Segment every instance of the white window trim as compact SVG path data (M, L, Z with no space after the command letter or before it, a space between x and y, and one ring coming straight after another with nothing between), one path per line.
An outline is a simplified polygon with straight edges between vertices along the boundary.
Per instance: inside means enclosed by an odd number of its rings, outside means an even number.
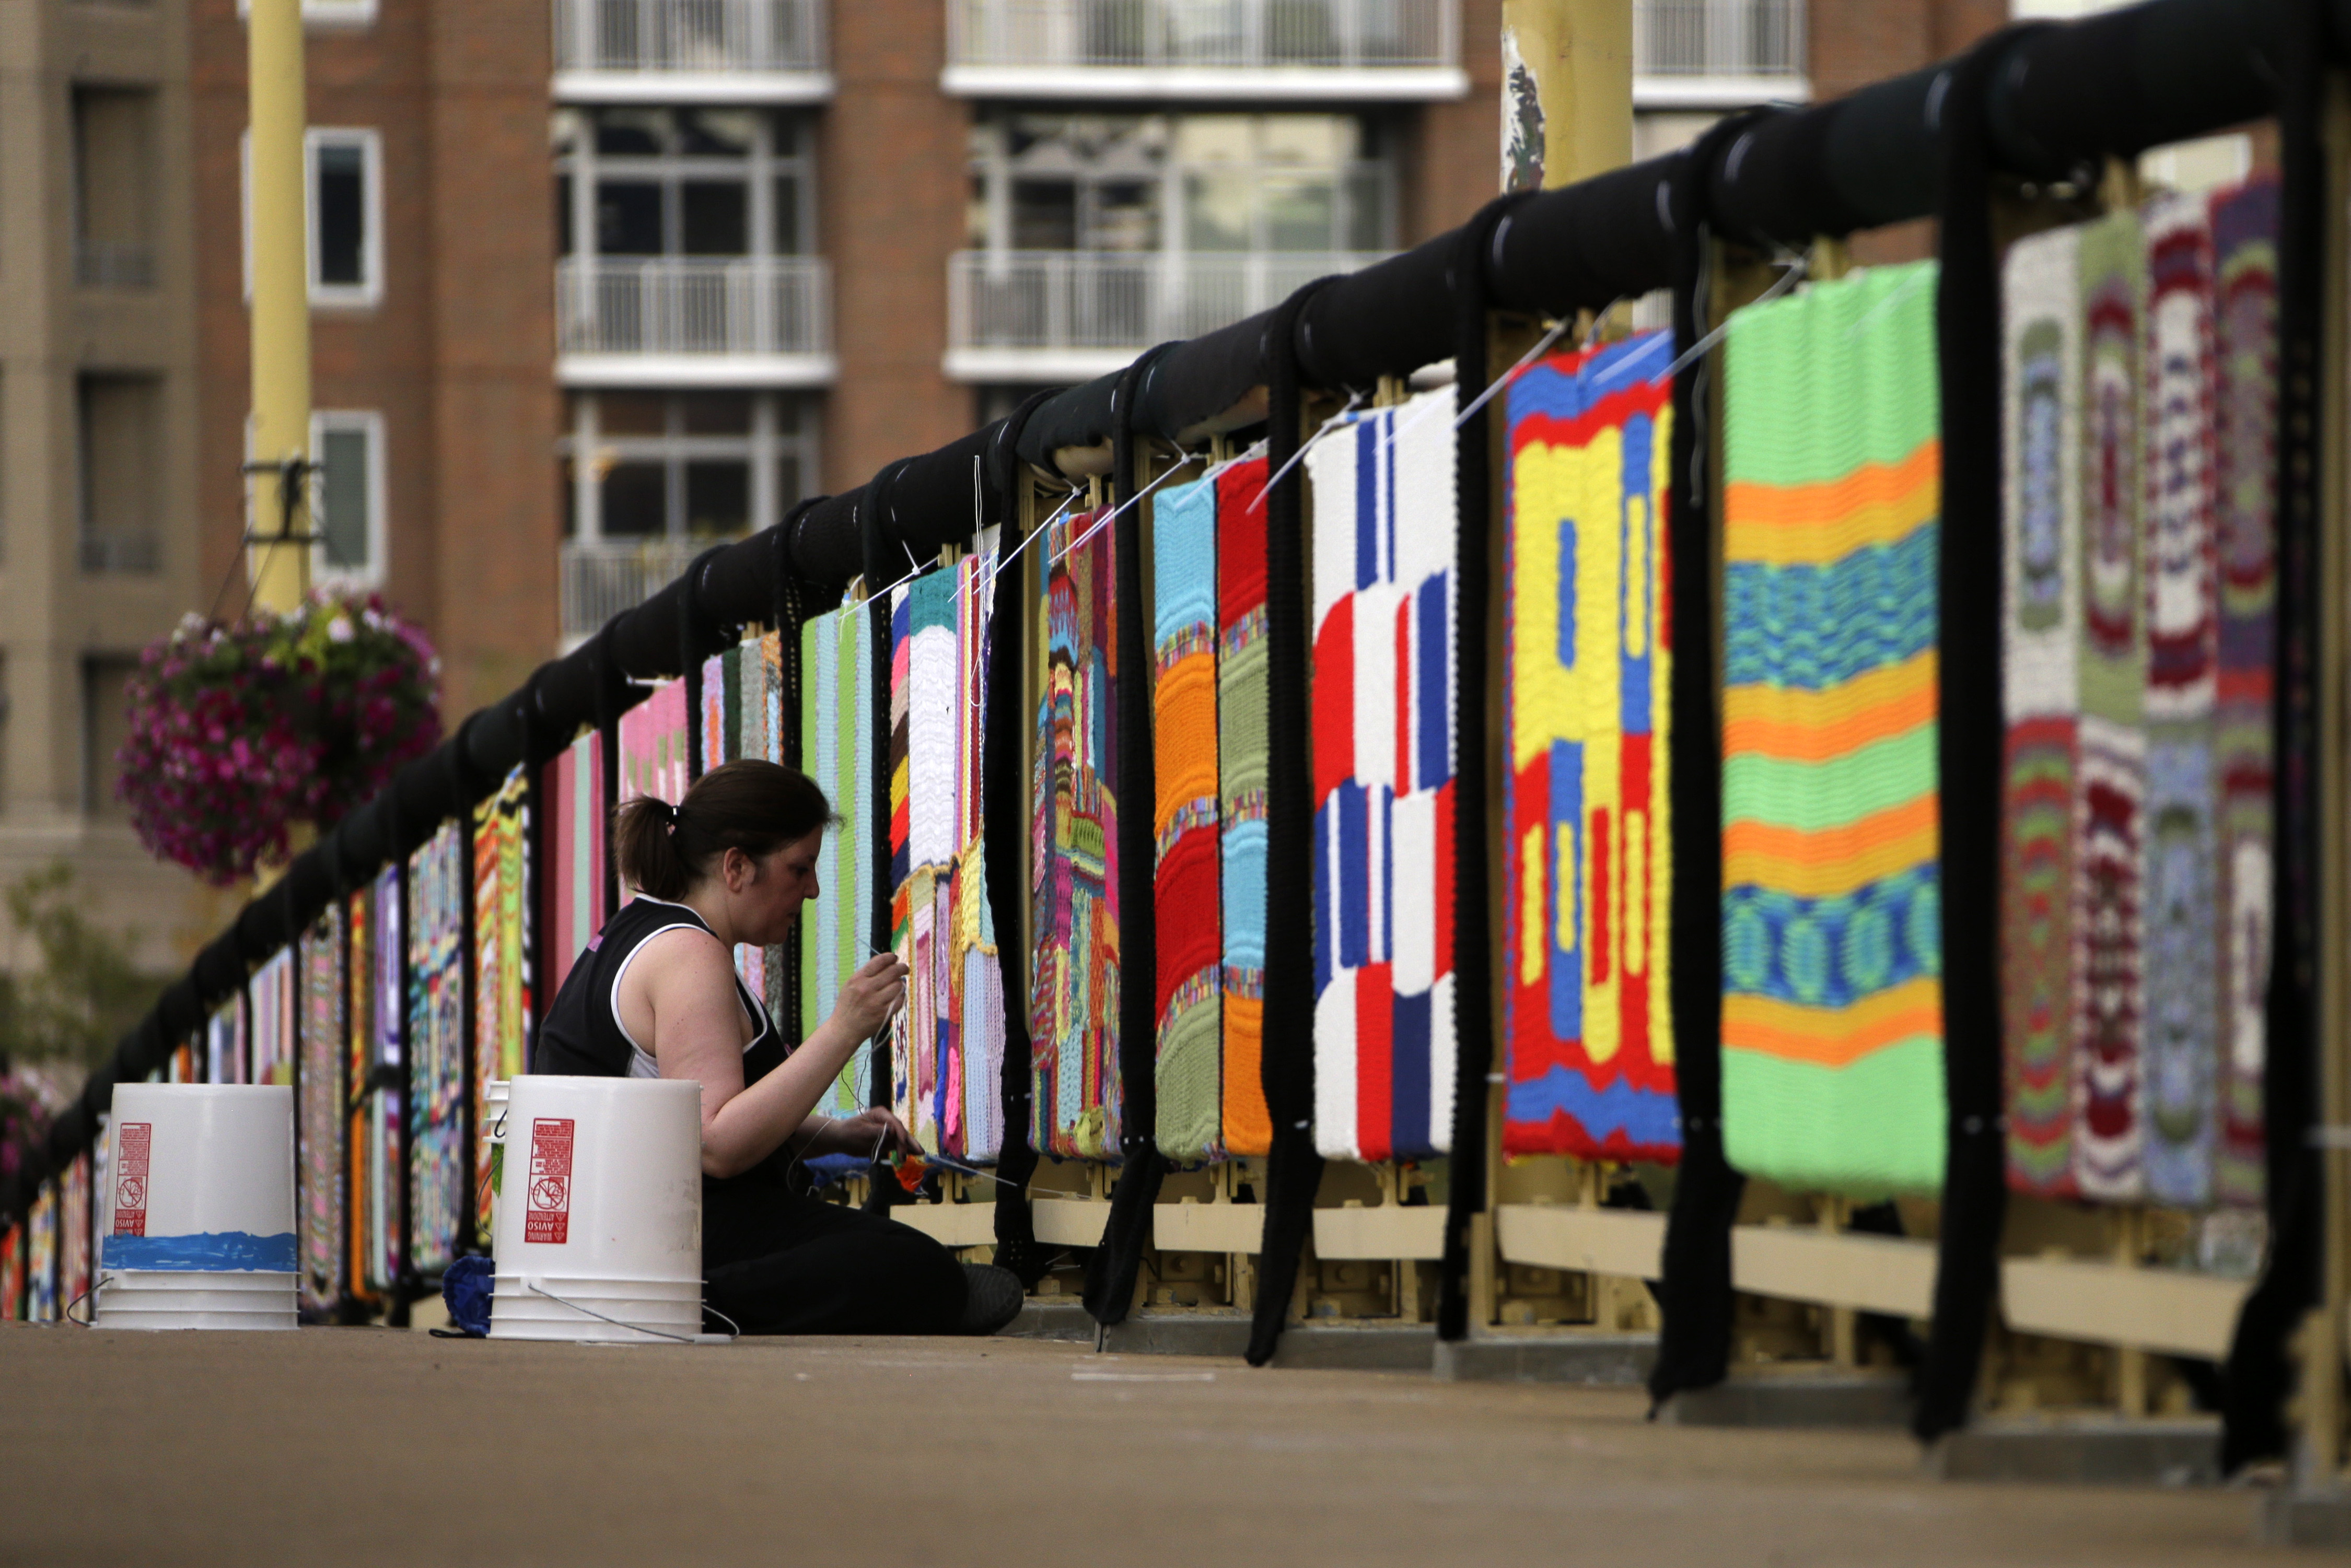
M308 304L315 309L370 309L381 306L383 289L381 134L371 127L312 127L306 130L303 165L305 204L304 230ZM317 176L317 150L324 143L355 144L360 147L364 234L362 251L363 284L326 286L319 280L314 204ZM250 129L240 136L240 203L242 287L245 301L249 308L253 294L250 181Z
M371 308L381 304L383 289L381 134L372 128L341 127L311 127L305 131L304 172L306 204L305 231L309 301L314 308ZM362 251L363 281L358 285L326 285L319 280L315 205L319 150L325 145L355 145L360 150L364 233Z
M387 498L388 491L384 419L376 410L314 410L310 420L309 452L314 461L324 460L326 433L360 431L366 438L369 455L367 566L358 570L329 566L323 538L311 547L311 580L320 585L353 590L380 589L386 579L388 539ZM322 476L314 494L323 498L326 482Z
M321 29L366 27L373 25L378 16L379 0L301 0L301 14L306 27ZM249 18L250 0L238 0L237 11L241 24Z

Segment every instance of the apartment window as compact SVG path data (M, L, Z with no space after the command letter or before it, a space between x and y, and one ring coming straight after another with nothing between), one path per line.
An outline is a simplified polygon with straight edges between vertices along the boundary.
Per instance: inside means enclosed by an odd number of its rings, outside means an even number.
M1393 248L1395 225L1395 173L1378 120L1361 116L1314 114L1213 114L1113 116L1009 112L981 120L971 133L971 244L991 250L1118 252L1373 252Z
M367 26L376 20L379 0L301 0L301 15L307 26L320 29ZM238 0L238 14L241 20L249 16L250 0Z
M77 282L89 287L149 287L155 283L154 92L150 89L76 85L72 93L75 263Z
M310 452L322 469L316 490L318 514L313 530L320 537L313 548L312 576L320 582L355 588L378 588L384 580L387 544L382 416L375 412L320 411L312 415Z
M817 422L813 400L793 392L576 392L569 400L568 434L559 442L559 458L565 482L567 536L584 541L701 540L733 537L771 526L810 491L816 477Z
M813 154L803 117L758 110L610 107L559 110L553 120L559 255L627 257L761 257L806 255L814 249Z
M95 653L82 660L83 738L81 778L82 810L85 816L100 821L127 821L128 810L118 799L119 766L116 757L128 736L125 687L138 665L135 656Z
M306 161L308 187L308 245L310 297L315 304L372 306L381 298L380 136L372 130L314 129L306 133Z
M150 376L88 373L80 377L78 387L78 469L79 553L84 572L154 572L161 559L157 513L160 460L159 386Z

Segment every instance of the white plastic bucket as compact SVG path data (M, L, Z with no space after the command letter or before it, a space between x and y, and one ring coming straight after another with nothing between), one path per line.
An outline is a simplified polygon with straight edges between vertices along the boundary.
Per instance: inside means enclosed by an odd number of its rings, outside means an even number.
M100 1277L93 1320L98 1327L137 1329L292 1329L298 1325L293 1092L286 1085L133 1084L115 1088L110 1133L110 1191L99 1195Z
M636 1343L697 1334L701 1317L701 1088L696 1082L530 1074L513 1080L503 1136L507 1169L494 1213L492 1338Z

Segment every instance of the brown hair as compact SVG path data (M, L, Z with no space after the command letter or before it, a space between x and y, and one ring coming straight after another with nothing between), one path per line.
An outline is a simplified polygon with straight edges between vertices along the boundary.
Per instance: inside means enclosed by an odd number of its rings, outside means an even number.
M650 896L675 901L709 874L729 847L758 859L838 821L820 788L807 774L772 762L747 758L724 764L695 779L676 807L656 797L639 797L622 805L616 812L615 848L624 881Z

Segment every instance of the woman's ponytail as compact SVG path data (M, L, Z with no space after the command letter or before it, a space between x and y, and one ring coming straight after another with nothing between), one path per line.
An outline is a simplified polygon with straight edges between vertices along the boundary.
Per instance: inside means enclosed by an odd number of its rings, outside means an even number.
M756 860L837 821L820 788L807 775L775 763L748 758L725 764L698 778L677 806L651 795L635 798L617 808L614 845L624 882L648 896L673 902L681 899L712 872L727 849L737 849Z

